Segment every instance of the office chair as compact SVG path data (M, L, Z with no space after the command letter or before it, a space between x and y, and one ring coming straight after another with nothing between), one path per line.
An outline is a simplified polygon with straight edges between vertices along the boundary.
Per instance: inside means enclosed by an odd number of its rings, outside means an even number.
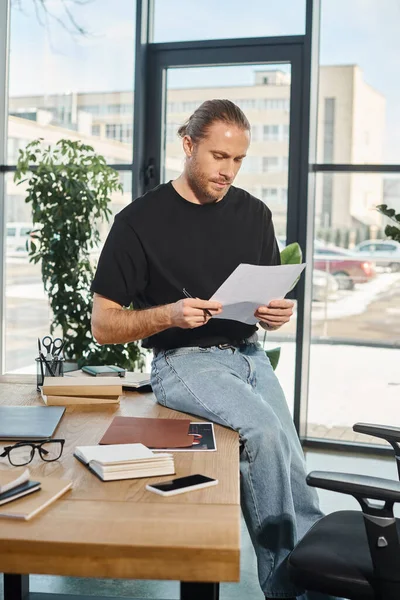
M307 590L320 592L352 600L400 600L400 519L393 516L393 504L400 501L400 482L369 476L314 471L307 476L307 483L311 486L353 495L360 504L363 511L338 511L321 518L306 534L293 550L288 559L288 570L292 581ZM353 426L354 431L371 435L387 440L393 446L400 480L400 428L358 423ZM370 502L377 499L381 504Z

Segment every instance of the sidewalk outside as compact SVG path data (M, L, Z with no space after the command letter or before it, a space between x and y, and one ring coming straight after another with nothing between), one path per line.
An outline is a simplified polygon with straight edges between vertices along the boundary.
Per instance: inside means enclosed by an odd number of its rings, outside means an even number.
M400 348L385 348L339 345L311 344L308 413L308 424L307 437L319 437L338 440L388 445L386 441L353 432L352 427L357 421L392 425L400 428ZM278 343L281 348L281 357L276 373L284 390L290 409L293 410L295 351L295 342Z

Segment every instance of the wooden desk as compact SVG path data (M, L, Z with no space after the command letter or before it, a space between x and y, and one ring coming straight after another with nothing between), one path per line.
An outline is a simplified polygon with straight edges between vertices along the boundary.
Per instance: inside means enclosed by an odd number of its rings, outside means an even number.
M219 581L239 581L240 557L239 452L237 433L215 425L217 452L176 452L174 456L177 476L201 473L219 479L216 486L165 499L144 489L150 479L136 479L114 482L102 482L72 456L75 446L97 444L115 415L148 417L181 418L188 416L157 405L153 395L128 392L121 399L121 404L101 407L68 407L54 435L66 439L63 456L55 463L44 463L37 454L29 467L34 479L52 475L73 481L73 489L42 513L26 523L0 519L0 572L4 572L5 600L20 600L28 597L28 573L82 577L181 580L181 600L208 599L218 599ZM4 405L42 405L35 388L35 378L30 376L1 376L0 381L0 403ZM0 469L9 465L1 459Z

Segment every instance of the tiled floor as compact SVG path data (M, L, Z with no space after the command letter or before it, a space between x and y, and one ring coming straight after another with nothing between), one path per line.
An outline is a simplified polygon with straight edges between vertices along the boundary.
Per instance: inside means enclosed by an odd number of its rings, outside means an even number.
M94 596L99 598L108 597L132 598L177 599L179 595L179 582L161 581L97 580L42 576L31 576L31 592L48 592L66 594ZM373 458L355 455L336 454L332 452L307 451L307 470L333 470L376 475L387 478L397 478L395 460L387 458ZM263 595L258 587L255 556L244 523L242 525L241 581L237 584L222 584L221 589L221 600L263 600ZM358 509L358 504L352 497L321 491L320 496L322 508L326 512L345 509ZM0 598L3 599L1 581L0 586ZM396 513L400 516L400 510Z

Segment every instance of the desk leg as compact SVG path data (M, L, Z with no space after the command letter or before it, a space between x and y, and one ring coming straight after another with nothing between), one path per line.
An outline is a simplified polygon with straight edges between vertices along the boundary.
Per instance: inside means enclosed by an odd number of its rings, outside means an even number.
M27 600L29 595L29 575L9 574L3 574L4 588L4 600Z
M181 582L180 589L180 600L219 600L219 583Z

